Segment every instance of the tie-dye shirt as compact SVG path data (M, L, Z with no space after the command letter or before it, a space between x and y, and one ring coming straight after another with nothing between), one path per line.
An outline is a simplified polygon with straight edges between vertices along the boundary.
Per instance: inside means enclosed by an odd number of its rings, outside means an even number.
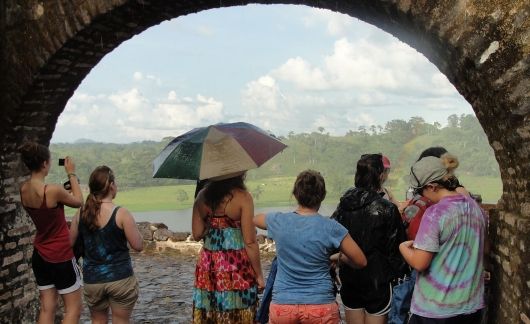
M484 308L484 296L483 261L484 244L487 222L487 217L475 201L466 195L456 195L446 197L427 209L424 215L418 232L413 245L418 249L435 253L428 269L420 273L416 280L411 307L411 313L428 318L446 318L462 314L472 313Z

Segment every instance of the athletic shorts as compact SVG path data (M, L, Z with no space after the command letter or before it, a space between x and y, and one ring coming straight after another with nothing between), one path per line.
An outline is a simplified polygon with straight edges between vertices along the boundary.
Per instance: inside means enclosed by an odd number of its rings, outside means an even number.
M271 303L269 310L269 323L274 324L288 324L292 323L321 324L323 323L328 324L338 324L340 321L340 315L338 303L334 302L329 304L277 304Z
M139 292L139 286L136 278L133 274L132 276L120 280L104 283L84 284L84 294L85 300L90 310L101 311L107 310L110 307L114 307L122 309L132 310L138 298Z
M57 263L51 263L44 260L40 255L36 249L34 249L32 257L32 267L39 290L44 290L53 288L57 289L59 294L67 294L75 291L82 287L82 282L79 267L74 258L68 261Z
M381 285L378 289L370 291L350 288L346 285L342 285L340 293L342 302L344 306L345 310L362 310L371 315L380 316L388 314L391 308L392 292L392 287L391 283Z

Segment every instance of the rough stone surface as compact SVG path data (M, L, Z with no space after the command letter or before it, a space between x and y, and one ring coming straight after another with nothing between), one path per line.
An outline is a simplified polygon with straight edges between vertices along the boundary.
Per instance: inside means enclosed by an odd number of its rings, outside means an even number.
M530 307L527 299L518 296L530 296L530 289L525 283L530 280L530 262L529 247L530 162L530 2L518 0L450 0L414 1L406 0L268 1L255 1L264 4L280 3L299 4L324 8L351 15L387 31L425 55L441 71L472 106L491 144L500 167L503 184L503 195L491 216L492 268L493 275L491 307L489 317L491 323L517 323L530 317ZM15 149L23 140L32 139L48 145L59 116L74 91L89 72L102 58L126 40L150 27L172 18L209 9L254 3L249 1L188 1L91 0L23 1L8 0L0 2L0 182L0 244L30 239L35 229L20 204L18 193L19 185L28 176ZM0 256L1 296L33 282L30 267L17 269L22 264L29 265L32 249L30 244L19 245L10 250L2 246ZM36 297L21 299L13 295L0 306L0 323L34 322L38 303ZM499 250L500 245L509 249L509 256Z

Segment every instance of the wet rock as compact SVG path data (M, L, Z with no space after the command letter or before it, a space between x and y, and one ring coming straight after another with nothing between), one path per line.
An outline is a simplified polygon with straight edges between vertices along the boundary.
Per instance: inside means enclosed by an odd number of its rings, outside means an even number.
M152 223L146 222L138 222L137 225L141 235L142 235L143 240L151 241L153 238L153 231L150 230L150 224Z
M262 244L265 243L266 238L267 238L266 236L262 234L258 234L257 236L256 234L256 239L258 243L258 244Z
M169 237L169 240L173 242L176 242L187 241L187 240L190 235L190 233L188 232L175 232L177 233L173 233L173 235Z
M172 237L174 233L169 230L165 228L161 228L154 231L153 238L153 240L160 241L166 241L171 237Z

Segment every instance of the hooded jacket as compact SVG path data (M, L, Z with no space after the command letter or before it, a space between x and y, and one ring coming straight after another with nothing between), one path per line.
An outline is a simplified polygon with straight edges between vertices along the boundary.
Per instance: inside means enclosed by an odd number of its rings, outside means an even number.
M362 269L354 269L346 265L341 265L339 275L343 285L352 286L364 289L377 289L383 284L387 284L393 280L402 277L409 269L399 251L399 244L406 240L406 233L397 207L378 193L360 188L351 188L341 197L340 202L332 217L348 229L350 235L359 246L365 255L368 262L366 267Z

